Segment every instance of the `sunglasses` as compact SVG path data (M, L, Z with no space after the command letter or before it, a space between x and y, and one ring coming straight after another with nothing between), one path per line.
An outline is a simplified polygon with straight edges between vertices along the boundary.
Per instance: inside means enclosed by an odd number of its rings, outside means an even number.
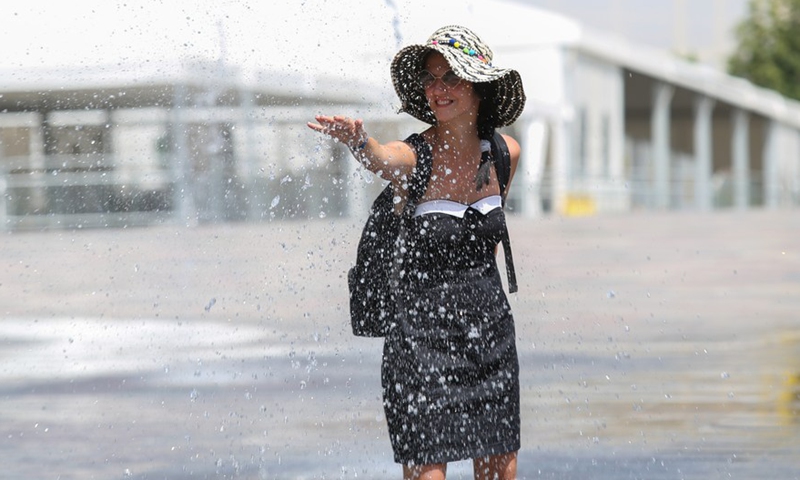
M426 89L432 86L436 80L440 80L445 87L454 88L459 85L462 79L455 74L452 70L449 70L439 77L435 76L430 72L426 70L422 70L417 77L417 80L422 87Z

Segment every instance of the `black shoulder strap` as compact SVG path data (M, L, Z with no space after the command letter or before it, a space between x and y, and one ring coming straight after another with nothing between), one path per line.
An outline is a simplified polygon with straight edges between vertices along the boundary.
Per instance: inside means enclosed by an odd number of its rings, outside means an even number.
M407 200L399 220L399 226L395 240L389 276L390 285L397 287L401 275L401 270L404 264L403 251L407 236L407 230L406 226L413 216L418 200L423 196L427 188L432 172L432 152L431 148L420 134L413 134L404 140L416 151L416 164L408 180L408 191ZM385 191L391 191L393 185L387 185ZM391 197L394 197L394 192L390 192Z
M430 146L420 134L416 133L409 136L405 141L414 148L416 155L416 165L412 172L411 176L408 183L409 187L409 192L407 202L404 211L407 214L413 214L413 208L415 208L418 201L424 195L431 177L432 167L432 151Z
M511 172L511 164L510 153L507 145L500 132L495 132L492 144L492 152L503 204L505 207L507 188ZM506 226L503 232L502 240L507 273L509 292L513 293L518 291L518 287L511 249L509 233Z
M505 205L506 191L510 177L511 166L510 155L507 144L502 136L499 132L495 132L492 144L492 155L494 160L498 181L503 202Z

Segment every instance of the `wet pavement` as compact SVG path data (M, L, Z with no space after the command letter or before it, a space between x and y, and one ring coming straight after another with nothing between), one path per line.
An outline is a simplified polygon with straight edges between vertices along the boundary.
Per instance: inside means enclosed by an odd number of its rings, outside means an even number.
M257 225L245 224L0 234L0 479L279 479L400 478L400 468L393 463L380 401L379 368L380 340L356 338L349 333L344 275L354 254L360 226L354 221L314 220ZM523 445L518 473L521 479L800 479L800 215L795 211L742 213L640 213L580 218L511 219L510 226L521 291L512 297L521 362ZM470 463L452 463L449 478L471 478Z

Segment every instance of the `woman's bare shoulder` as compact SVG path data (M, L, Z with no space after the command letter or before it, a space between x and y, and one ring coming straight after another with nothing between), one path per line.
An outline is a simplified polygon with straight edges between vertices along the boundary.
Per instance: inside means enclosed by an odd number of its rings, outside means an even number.
M521 151L521 148L518 142L512 137L506 134L502 134L503 139L505 140L513 163L519 159Z

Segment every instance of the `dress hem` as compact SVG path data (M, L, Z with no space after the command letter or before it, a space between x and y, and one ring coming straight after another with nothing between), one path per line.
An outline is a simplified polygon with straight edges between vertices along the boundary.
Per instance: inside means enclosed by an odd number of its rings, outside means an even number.
M463 461L516 452L520 450L520 442L515 442L510 444L506 443L497 444L472 452L465 454L447 454L439 450L437 450L429 455L423 454L415 459L402 459L395 455L394 459L395 463L403 465L429 465ZM419 458L425 458L421 462Z

